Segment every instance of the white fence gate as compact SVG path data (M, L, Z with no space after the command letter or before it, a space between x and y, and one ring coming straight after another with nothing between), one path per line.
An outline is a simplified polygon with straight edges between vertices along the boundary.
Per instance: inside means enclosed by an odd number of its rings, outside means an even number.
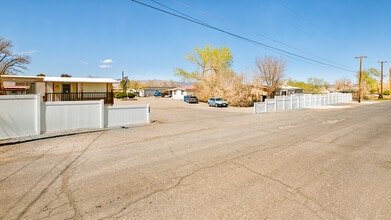
M47 132L53 132L80 129L98 129L147 123L150 123L150 105L144 105L110 106L105 106L103 100L97 101L81 101L59 102L41 102L40 95L4 95L0 97L0 140L5 139L38 135Z
M258 102L254 103L254 113L260 113L280 111L307 108L318 106L330 105L340 103L346 103L352 101L352 93L331 93L329 94L317 94L313 95L309 94L305 94L286 96L277 96L273 99L266 99L265 102Z

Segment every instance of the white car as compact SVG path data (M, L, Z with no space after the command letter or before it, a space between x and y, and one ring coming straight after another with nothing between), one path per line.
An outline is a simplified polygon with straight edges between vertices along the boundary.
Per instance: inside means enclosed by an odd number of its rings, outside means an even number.
M222 99L222 98L217 97L213 97L209 99L208 102L208 104L211 108L211 106L216 107L228 107L228 102Z

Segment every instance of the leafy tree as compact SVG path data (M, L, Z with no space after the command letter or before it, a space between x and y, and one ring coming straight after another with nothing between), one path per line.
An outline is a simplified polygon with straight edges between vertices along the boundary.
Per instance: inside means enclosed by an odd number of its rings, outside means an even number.
M291 86L298 87L303 89L303 93L310 94L315 94L322 93L324 89L328 89L329 85L324 79L320 79L315 77L311 77L307 79L307 82L299 81L295 81L291 79L286 83Z
M29 55L21 54L16 54L12 53L11 49L13 45L12 41L7 40L1 36L0 41L0 75L13 74L20 72L27 69L25 65L30 63L31 58ZM4 88L3 83L1 77L0 78L0 94L4 94Z
M203 48L195 48L194 54L187 54L185 58L198 67L194 72L188 72L178 67L175 71L175 75L181 77L185 80L190 80L194 82L194 89L200 101L205 101L212 96L219 96L225 98L233 106L249 106L247 95L242 94L244 75L239 75L234 72L231 67L233 62L233 57L228 47L217 48L207 45Z
M373 93L379 93L379 88L378 79L376 79L380 76L380 72L376 69L374 68L370 68L366 70L363 70L362 72L361 83L361 96L366 97L364 96ZM359 75L360 73L358 71L357 75L357 79L359 79Z
M270 56L266 56L264 57L257 57L256 60L256 64L257 70L255 71L258 79L258 82L267 88L268 96L272 98L274 97L276 91L280 87L281 83L282 80L285 75L284 73L286 66L286 61L281 58L278 58Z
M73 77L69 74L65 73L63 74L61 74L60 77Z
M42 77L46 77L46 74L42 73L40 73L35 76Z
M322 79L314 77L311 77L307 79L307 83L308 83L313 94L317 94L321 93L325 90L328 89L329 85L324 79Z
M127 93L126 92L129 87L128 88L129 82L129 81L128 77L123 78L120 82L120 87L123 89L123 93Z
M196 47L194 54L187 54L185 58L198 67L197 71L188 72L180 68L175 69L176 74L174 75L181 77L186 80L186 79L195 80L201 80L201 78L210 75L220 73L224 74L227 71L228 74L230 74L231 66L233 61L233 57L228 47L217 48L213 48L208 45L206 45L203 49Z
M300 88L303 89L303 93L310 94L308 93L312 93L311 86L307 83L303 81L297 81L290 79L289 79L287 83L287 85Z

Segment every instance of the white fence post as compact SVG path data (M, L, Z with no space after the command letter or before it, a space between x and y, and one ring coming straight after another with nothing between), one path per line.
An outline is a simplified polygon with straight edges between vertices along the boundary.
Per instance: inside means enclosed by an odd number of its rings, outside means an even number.
M104 127L105 116L104 105L104 101L102 98L100 101L100 128L103 129Z
M35 105L36 105L35 109L36 113L35 123L36 125L35 129L36 131L36 135L42 134L41 133L41 101L40 94L38 94L35 96L36 100Z
M352 94L350 93L343 94L337 93L331 93L327 94L312 94L314 95L306 94L290 94L290 99L285 96L275 96L274 99L267 99L262 103L266 106L259 106L259 103L254 103L254 113L262 112L261 108L266 112L273 111L295 109L305 108L319 106L330 105L340 103L344 103L352 101ZM290 101L290 104L286 103ZM269 107L270 104L270 109Z
M265 112L268 112L268 99L265 99Z
M150 123L151 122L150 119L150 104L148 104L147 107L147 122Z
M300 109L300 104L301 100L299 99L301 99L301 95L299 95L297 96L298 102L298 109Z

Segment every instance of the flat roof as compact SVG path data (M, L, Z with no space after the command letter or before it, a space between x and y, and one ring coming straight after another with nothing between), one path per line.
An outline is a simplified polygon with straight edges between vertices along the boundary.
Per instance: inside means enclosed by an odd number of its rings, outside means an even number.
M27 90L31 87L29 86L4 86L4 89L7 91L22 91Z
M94 83L116 83L117 81L113 79L107 78L89 78L71 77L44 77L44 81L47 82L75 82Z
M79 77L49 77L29 76L9 75L1 75L1 78L9 80L25 80L39 82L72 82L93 83L114 83L119 82L115 80L110 78L99 78Z

